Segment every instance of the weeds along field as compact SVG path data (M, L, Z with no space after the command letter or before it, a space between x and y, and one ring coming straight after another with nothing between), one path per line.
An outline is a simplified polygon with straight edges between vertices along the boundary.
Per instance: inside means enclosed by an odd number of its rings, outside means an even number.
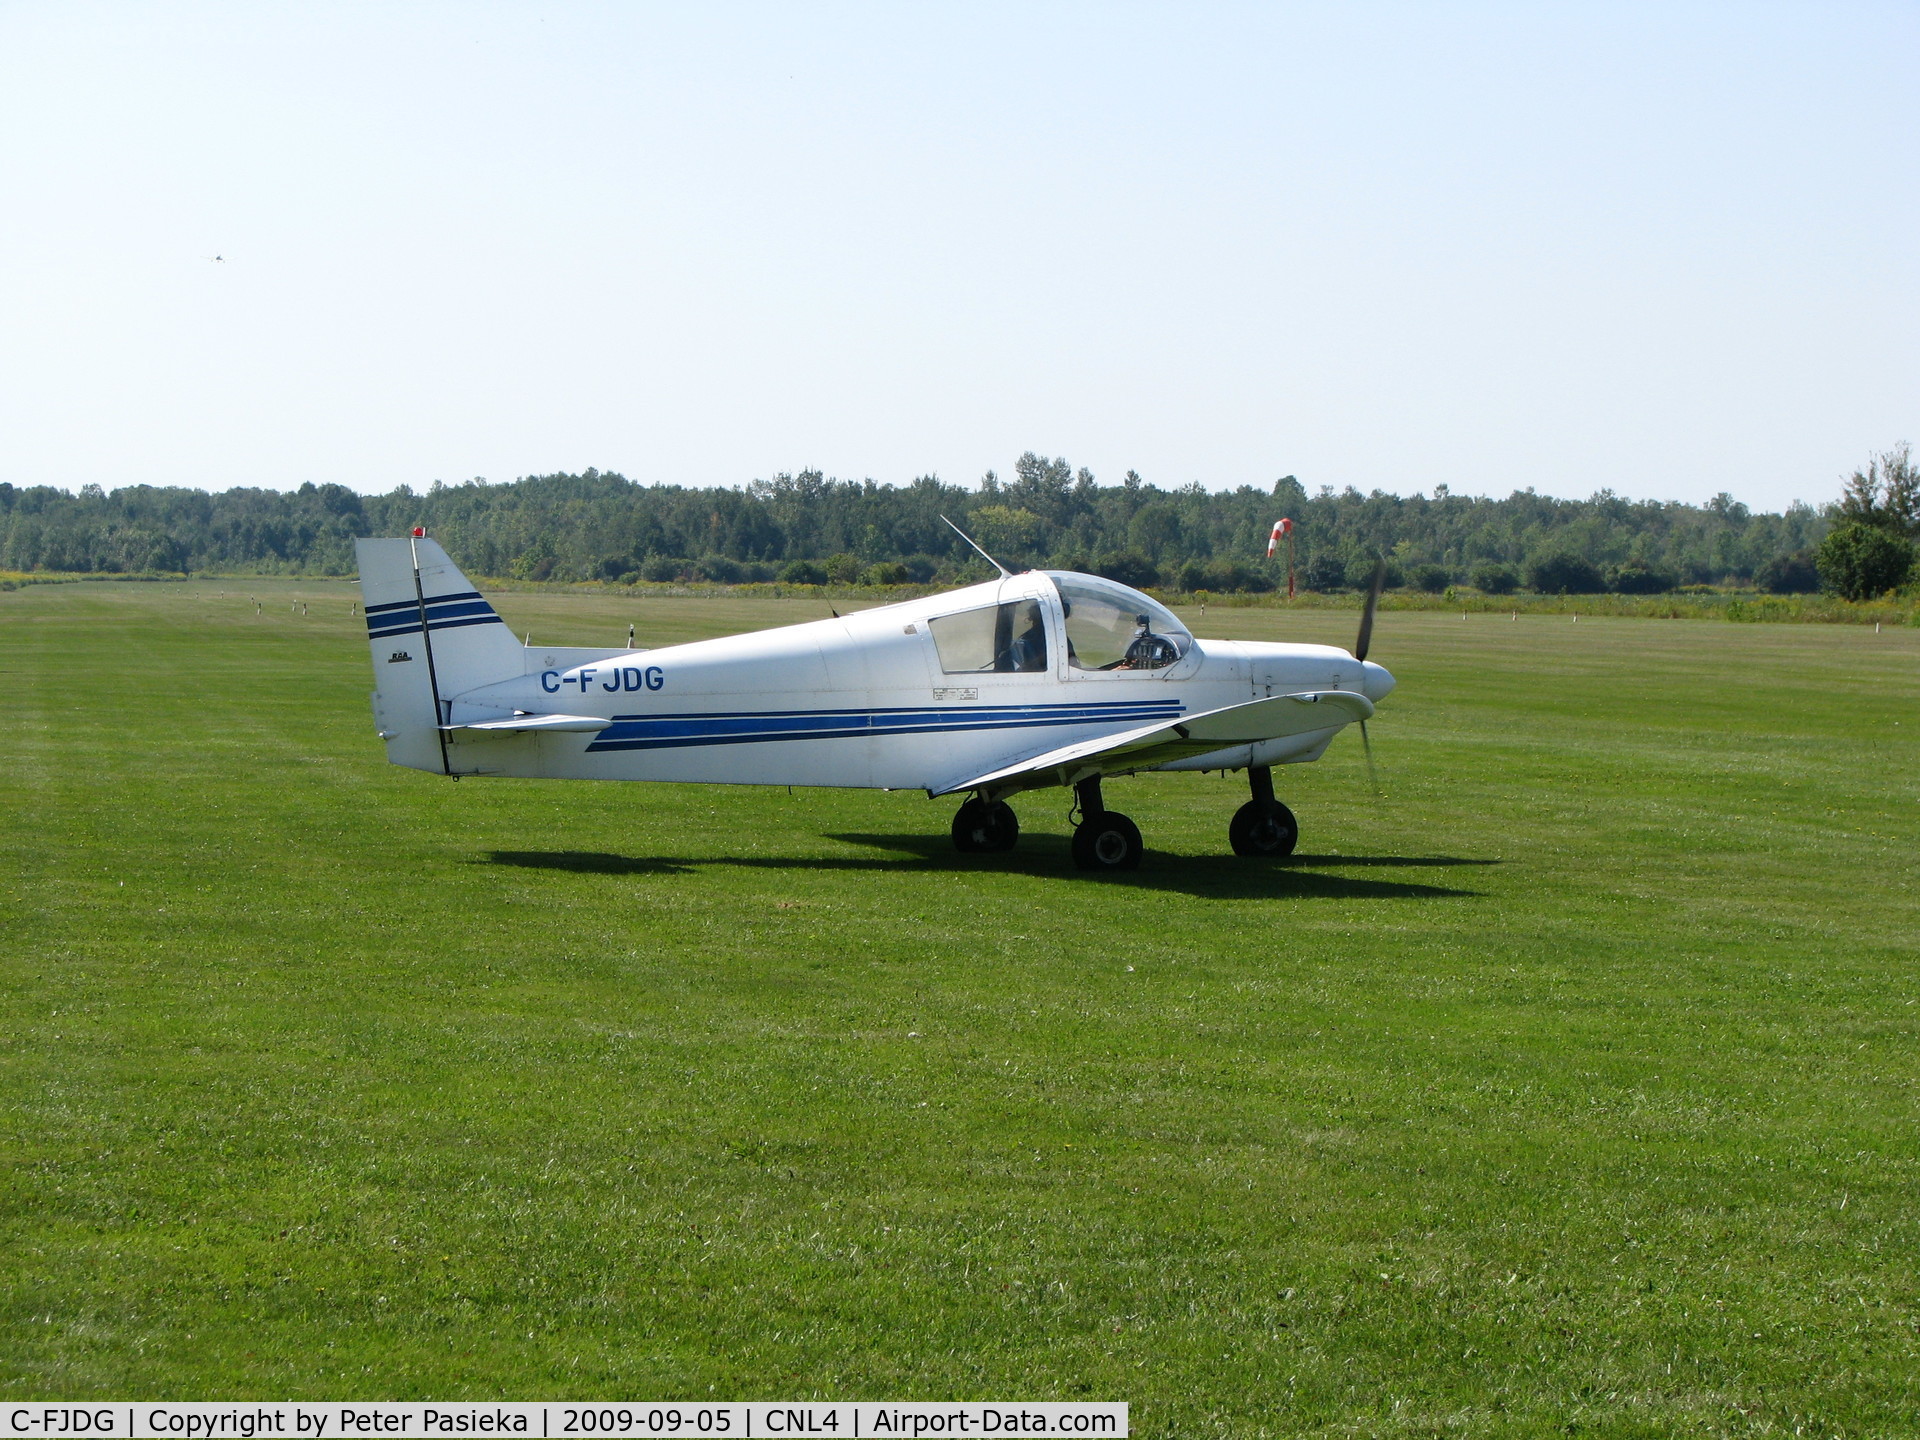
M1920 895L1920 630L1388 612L1373 651L1401 680L1372 728L1385 799L1370 797L1356 737L1275 780L1302 820L1302 854L1280 865L1233 858L1224 833L1245 781L1170 775L1110 783L1150 846L1137 875L1095 881L1071 867L1063 792L1023 796L1021 848L1009 856L958 856L945 838L952 804L910 795L441 779L385 766L368 711L368 652L340 582L34 586L0 596L0 1157L0 1398L1124 1398L1146 1435L1903 1435L1920 1431ZM502 614L538 642L655 644L816 616L808 602L504 595ZM1351 642L1351 613L1213 610L1199 633Z

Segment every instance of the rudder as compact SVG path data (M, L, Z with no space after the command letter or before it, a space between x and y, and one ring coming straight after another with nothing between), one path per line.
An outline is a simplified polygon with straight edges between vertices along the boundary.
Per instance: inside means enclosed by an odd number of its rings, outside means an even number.
M434 540L419 536L401 539L359 539L355 547L377 688L372 698L376 724L392 763L443 774L450 773L442 725L448 723L448 702L468 689L521 675L524 667L522 648L495 612Z

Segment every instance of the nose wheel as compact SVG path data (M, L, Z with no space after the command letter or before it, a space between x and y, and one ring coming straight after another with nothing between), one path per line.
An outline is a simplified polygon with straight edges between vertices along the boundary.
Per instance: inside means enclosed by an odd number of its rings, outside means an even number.
M964 802L955 815L952 825L952 838L956 849L964 853L987 853L1013 850L1018 838L1019 828L1017 816L1004 801L989 801L974 797Z
M1270 767L1254 766L1248 769L1252 798L1235 813L1229 825L1230 845L1237 855L1256 858L1279 858L1292 854L1298 842L1298 823L1291 810L1273 796Z
M1132 870L1138 867L1144 848L1138 827L1125 815L1104 809L1099 777L1079 782L1075 789L1082 819L1074 831L1071 848L1075 864L1081 869L1099 872Z

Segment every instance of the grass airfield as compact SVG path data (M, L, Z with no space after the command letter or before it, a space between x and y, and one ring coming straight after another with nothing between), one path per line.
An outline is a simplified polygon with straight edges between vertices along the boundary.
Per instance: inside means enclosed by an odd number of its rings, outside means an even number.
M1136 1434L1197 1436L1896 1435L1920 1433L1920 896L1920 630L1386 613L1373 651L1401 680L1372 729L1385 799L1370 796L1356 736L1275 781L1302 821L1301 855L1282 865L1233 858L1224 832L1245 780L1158 775L1108 784L1150 847L1135 877L1094 880L1071 867L1064 791L1021 797L1022 845L1010 856L958 856L945 838L952 805L915 795L445 780L385 766L371 727L365 630L342 583L250 580L34 587L0 595L0 805L0 1398L1087 1398L1131 1400ZM810 602L497 596L514 631L556 644L662 643L817 616ZM1352 642L1353 614L1214 609L1199 634Z

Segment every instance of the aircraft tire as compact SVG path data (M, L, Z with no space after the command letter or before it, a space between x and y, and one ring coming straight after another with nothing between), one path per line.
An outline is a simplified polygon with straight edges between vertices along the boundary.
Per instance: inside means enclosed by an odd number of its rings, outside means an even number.
M1240 807L1229 824L1230 845L1237 855L1256 858L1282 858L1292 854L1297 844L1299 832L1296 818L1286 805L1276 800L1269 802L1253 800Z
M1117 812L1104 811L1086 818L1075 830L1072 841L1072 852L1075 863L1081 869L1099 872L1131 870L1139 866L1144 847L1138 827L1127 817Z
M1013 850L1018 838L1020 825L1014 811L1003 801L984 801L974 798L965 802L955 814L952 826L952 836L955 848L963 853L993 853Z

